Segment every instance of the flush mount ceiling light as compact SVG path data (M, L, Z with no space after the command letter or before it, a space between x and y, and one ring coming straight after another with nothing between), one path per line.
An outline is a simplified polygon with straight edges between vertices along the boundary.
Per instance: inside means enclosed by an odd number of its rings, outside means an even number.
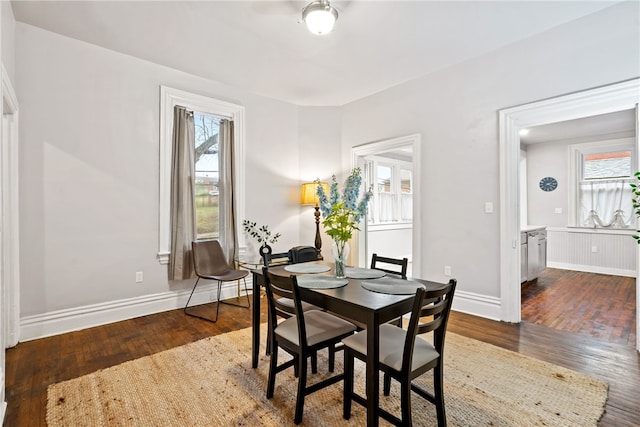
M338 12L335 8L331 6L328 0L316 0L304 7L302 11L302 18L305 22L310 32L317 35L323 35L331 32L338 17Z

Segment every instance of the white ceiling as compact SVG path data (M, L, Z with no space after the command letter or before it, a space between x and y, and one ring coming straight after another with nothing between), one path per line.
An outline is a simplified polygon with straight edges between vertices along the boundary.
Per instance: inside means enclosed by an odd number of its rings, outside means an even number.
M526 145L536 143L562 141L604 135L622 134L624 133L635 134L636 118L634 109L588 117L555 123L533 127L529 129L529 133L525 136L520 137L521 142Z
M610 6L617 1L392 1L367 1L345 0L332 2L340 14L334 31L326 36L312 36L299 21L300 11L307 2L289 1L103 1L30 1L12 0L16 20L84 41L263 95L300 105L341 105L429 73L483 54Z

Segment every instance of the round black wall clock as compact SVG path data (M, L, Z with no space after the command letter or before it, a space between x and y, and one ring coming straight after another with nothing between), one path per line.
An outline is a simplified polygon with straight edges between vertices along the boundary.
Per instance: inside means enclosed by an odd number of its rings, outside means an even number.
M557 187L558 183L556 179L552 177L545 177L540 180L539 185L540 189L544 191L549 192L555 190Z

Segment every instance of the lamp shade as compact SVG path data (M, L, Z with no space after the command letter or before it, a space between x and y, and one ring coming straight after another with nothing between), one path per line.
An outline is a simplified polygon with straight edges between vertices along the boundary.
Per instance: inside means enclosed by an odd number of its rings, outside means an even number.
M318 203L317 188L318 184L314 182L309 183L302 183L300 203L302 205L314 205ZM325 181L320 183L324 188L327 194L329 190L329 185Z

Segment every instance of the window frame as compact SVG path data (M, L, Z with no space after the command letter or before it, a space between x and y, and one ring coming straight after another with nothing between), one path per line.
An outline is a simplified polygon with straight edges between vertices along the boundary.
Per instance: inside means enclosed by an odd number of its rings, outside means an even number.
M369 229L377 230L389 227L393 228L398 225L402 226L413 224L413 220L403 220L402 216L401 199L403 194L414 194L414 190L413 186L415 181L413 166L412 162L374 155L369 155L364 157L366 162L371 162L371 179L375 184L372 200L367 219ZM393 216L394 220L382 223L379 219L379 210L378 206L379 202L378 183L378 166L381 165L391 168L391 191L385 194L392 194L395 199ZM400 169L408 170L411 174L411 193L402 193Z
M159 263L164 265L169 263L171 227L170 220L172 147L174 107L179 105L198 112L220 116L234 121L234 178L236 194L236 209L238 218L244 218L245 172L245 110L244 106L235 104L161 85L160 90L160 107L159 187L159 246L157 256Z
M568 146L569 152L569 199L568 226L583 228L580 217L580 201L578 187L583 180L583 160L585 155L621 151L631 151L631 164L632 166L631 177L633 177L633 165L637 164L637 153L634 136L625 138L609 139L585 143L572 144ZM622 177L612 179L624 180L629 178Z

